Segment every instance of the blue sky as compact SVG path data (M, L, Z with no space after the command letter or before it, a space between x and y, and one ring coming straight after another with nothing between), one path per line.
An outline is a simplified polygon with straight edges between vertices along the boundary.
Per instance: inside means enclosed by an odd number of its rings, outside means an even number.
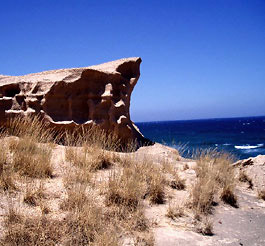
M134 121L150 121L226 117L265 115L265 0L221 0L129 1L100 1L78 0L67 1L53 0L10 0L1 2L0 13L0 74L19 75L52 69L93 65L125 57L140 56L143 61L141 67L141 77L133 92L131 104L131 116Z

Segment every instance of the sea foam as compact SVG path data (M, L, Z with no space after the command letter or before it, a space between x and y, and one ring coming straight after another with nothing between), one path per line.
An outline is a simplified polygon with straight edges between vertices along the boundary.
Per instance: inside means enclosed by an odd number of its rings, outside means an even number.
M262 147L265 145L263 144L259 144L255 145L249 145L237 146L233 146L237 149L253 149L257 148Z

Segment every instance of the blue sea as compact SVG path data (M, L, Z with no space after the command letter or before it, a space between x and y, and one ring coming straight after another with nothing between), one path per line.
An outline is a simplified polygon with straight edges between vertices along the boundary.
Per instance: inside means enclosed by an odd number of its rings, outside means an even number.
M143 135L153 141L165 144L167 145L181 150L184 157L191 157L195 150L202 149L215 149L231 153L235 156L236 159L244 159L250 157L254 157L258 155L265 155L265 116L260 117L229 118L219 119L184 120L172 121L142 122L136 123Z

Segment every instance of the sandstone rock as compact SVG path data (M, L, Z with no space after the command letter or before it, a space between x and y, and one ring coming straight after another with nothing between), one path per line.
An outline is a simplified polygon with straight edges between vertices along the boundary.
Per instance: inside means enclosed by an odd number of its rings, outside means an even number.
M253 187L258 190L265 190L265 155L259 155L256 157L252 157L245 160L241 160L235 163L235 166L238 166L240 171L244 171L244 172L251 180L253 184Z
M65 128L72 129L80 125L86 126L97 125L106 130L112 131L124 140L135 139L142 142L146 140L131 120L129 110L131 93L140 75L140 69L141 58L128 58L114 61L95 66L79 68L63 69L48 71L22 76L8 76L0 75L0 125L5 125L10 117L33 115L39 114L49 125L58 129Z

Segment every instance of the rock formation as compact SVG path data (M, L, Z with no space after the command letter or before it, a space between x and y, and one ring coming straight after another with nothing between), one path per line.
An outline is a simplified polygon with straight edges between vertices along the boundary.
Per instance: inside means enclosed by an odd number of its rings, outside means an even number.
M115 133L124 140L132 139L136 139L141 142L146 140L131 120L129 110L131 93L140 75L140 68L141 58L126 58L94 66L79 68L63 69L48 71L22 76L6 76L0 75L0 124L5 125L8 119L15 116L40 115L49 125L58 129L63 128L72 129L80 125L86 126L97 125L104 129Z

